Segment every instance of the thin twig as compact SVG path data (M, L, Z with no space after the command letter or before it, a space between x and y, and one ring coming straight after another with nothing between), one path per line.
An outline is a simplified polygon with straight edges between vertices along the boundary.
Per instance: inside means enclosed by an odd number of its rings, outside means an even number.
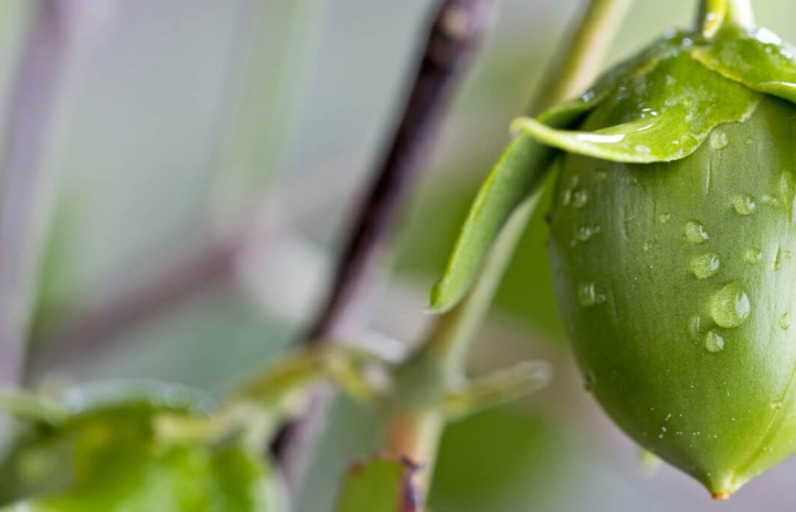
M375 181L360 208L341 258L327 299L304 341L309 344L342 336L360 327L363 320L362 309L373 283L374 272L408 196L410 185L415 179L439 127L443 111L489 23L496 0L442 0L435 11L418 70L400 122L384 159L379 166ZM280 464L289 487L295 490L300 484L307 464L323 426L332 393L328 390L318 390L312 404L299 420L287 427L275 442L274 452Z
M56 164L52 161L58 149L63 102L71 69L79 46L97 28L98 16L94 9L107 10L94 0L44 0L38 4L13 87L2 173L0 204L0 384L9 385L18 384L21 378L32 307L38 282L39 268L54 198Z

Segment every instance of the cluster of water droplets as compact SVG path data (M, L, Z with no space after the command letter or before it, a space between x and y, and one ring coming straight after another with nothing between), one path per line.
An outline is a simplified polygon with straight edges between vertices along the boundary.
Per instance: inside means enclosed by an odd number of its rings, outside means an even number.
M578 300L580 305L584 307L589 307L604 303L606 299L604 294L600 293L597 288L595 283L591 282L583 283L578 287Z
M733 281L712 293L708 301L709 315L716 329L709 329L705 332L701 328L705 322L701 316L694 316L689 325L689 331L693 339L700 342L710 353L721 352L725 347L725 339L717 329L735 329L743 325L751 314L752 306L746 291L739 281ZM749 217L757 212L759 204L772 209L781 209L783 200L789 220L795 220L796 190L793 174L784 170L780 176L777 193L760 195L758 200L750 194L739 194L731 198L730 205L733 212L742 217ZM717 275L721 267L721 261L718 255L710 251L692 256L687 267L696 279L705 280ZM700 222L693 220L684 224L682 237L686 241L693 244L703 244L711 239L709 233ZM763 251L756 247L750 247L743 250L741 257L744 262L751 266L758 266L763 260ZM780 271L784 260L791 259L791 251L779 246L770 265L773 271ZM727 134L720 130L714 130L710 137L710 146L717 151L728 146ZM776 321L782 330L788 330L790 326L789 313L783 312Z

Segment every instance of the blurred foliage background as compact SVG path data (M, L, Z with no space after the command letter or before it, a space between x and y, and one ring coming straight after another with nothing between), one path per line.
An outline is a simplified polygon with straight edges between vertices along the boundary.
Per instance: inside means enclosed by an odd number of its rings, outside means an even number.
M58 332L74 313L103 303L117 291L246 217L255 217L262 235L235 267L235 277L127 329L104 346L34 378L33 385L54 385L106 378L149 377L192 385L220 396L287 349L314 310L343 237L342 232L401 103L431 0L119 0L68 96L66 145L59 159L59 198L35 315L35 343L58 343ZM640 468L638 450L596 408L574 367L552 296L546 258L544 222L537 218L530 227L471 360L474 374L523 358L543 358L554 362L557 377L549 388L518 404L486 412L451 426L445 434L430 503L435 512L566 512L595 510L664 512L794 510L796 461L787 462L751 484L727 503L713 504L702 488L667 466L651 477ZM508 121L523 110L554 47L581 2L574 0L506 0L474 70L452 107L444 131L403 222L392 279L379 294L371 327L385 335L410 342L418 340L428 320L422 313L429 287L439 273L477 186L508 139ZM298 507L300 512L330 511L340 477L352 459L378 448L380 422L374 414L341 397L334 408L329 429ZM612 61L627 56L667 28L691 24L697 2L637 0L613 50ZM31 12L29 0L0 0L0 98L5 98ZM757 1L758 22L795 41L796 4L783 0Z

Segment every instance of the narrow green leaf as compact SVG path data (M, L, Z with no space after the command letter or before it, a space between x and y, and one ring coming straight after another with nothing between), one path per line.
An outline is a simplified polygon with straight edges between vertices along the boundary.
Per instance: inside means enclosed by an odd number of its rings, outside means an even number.
M501 229L517 206L539 187L548 168L555 156L555 151L549 147L541 144L526 134L519 134L504 152L480 189L464 223L442 278L432 289L429 309L436 312L448 311L461 300L480 268L485 256Z
M409 462L394 459L376 458L355 463L349 472L344 483L337 508L337 512L415 512L419 510L418 490L412 480L418 468Z

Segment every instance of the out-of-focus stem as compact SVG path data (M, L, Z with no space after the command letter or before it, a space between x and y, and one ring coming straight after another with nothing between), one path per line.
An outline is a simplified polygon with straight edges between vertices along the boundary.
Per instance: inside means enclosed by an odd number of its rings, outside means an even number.
M32 306L38 282L39 269L53 204L57 166L54 159L57 155L63 118L62 109L72 69L80 51L94 34L108 9L107 3L96 0L41 0L37 6L12 89L9 116L6 121L6 136L0 183L0 384L15 385L21 380Z
M464 365L469 346L491 303L498 285L511 259L538 200L538 194L527 199L514 213L496 240L474 284L462 301L453 309L441 315L429 339L413 360L409 361L404 381L405 388L397 391L429 397L427 401L411 399L395 408L388 430L386 445L388 452L400 457L408 457L425 468L423 487L427 488L432 474L438 444L445 422L440 416L438 400L443 393L464 378ZM534 101L531 110L535 112L569 97L583 89L596 77L605 54L630 4L631 0L591 0L580 21L576 24L572 35L550 67L540 93ZM424 386L422 390L411 390L416 386Z
M576 32L565 42L554 56L548 73L546 73L539 91L535 96L529 108L529 113L533 115L586 89L600 72L606 54L620 25L633 0L591 0L577 23Z
M750 0L701 0L698 7L696 25L698 30L700 30L705 38L712 38L716 34L723 25L730 25L746 29L751 29L755 24L753 12Z
M248 1L241 6L239 37L244 51L236 55L228 73L227 85L229 102L224 111L217 160L218 171L214 177L211 201L212 222L224 229L261 200L264 191L288 153L294 124L296 107L304 82L306 68L320 34L319 25L329 0L293 0L289 2Z
M222 286L233 283L241 261L255 247L266 245L271 232L263 227L262 217L270 199L264 188L285 144L286 121L297 85L301 80L301 56L311 45L313 28L326 2L315 0L299 0L283 4L257 1L244 2L241 13L240 42L236 47L244 47L244 55L229 71L229 93L231 109L223 113L223 125L217 158L219 176L214 184L212 202L212 233L204 240L190 247L174 247L171 258L151 264L125 282L96 297L80 297L78 307L39 336L32 345L25 374L32 381L54 367L79 361L109 349L126 332L159 315L164 315L193 299L216 291ZM278 37L267 29L287 12L290 26L280 28ZM264 43L278 43L284 38L284 44L271 44L273 51ZM278 66L265 66L273 60L278 60Z

